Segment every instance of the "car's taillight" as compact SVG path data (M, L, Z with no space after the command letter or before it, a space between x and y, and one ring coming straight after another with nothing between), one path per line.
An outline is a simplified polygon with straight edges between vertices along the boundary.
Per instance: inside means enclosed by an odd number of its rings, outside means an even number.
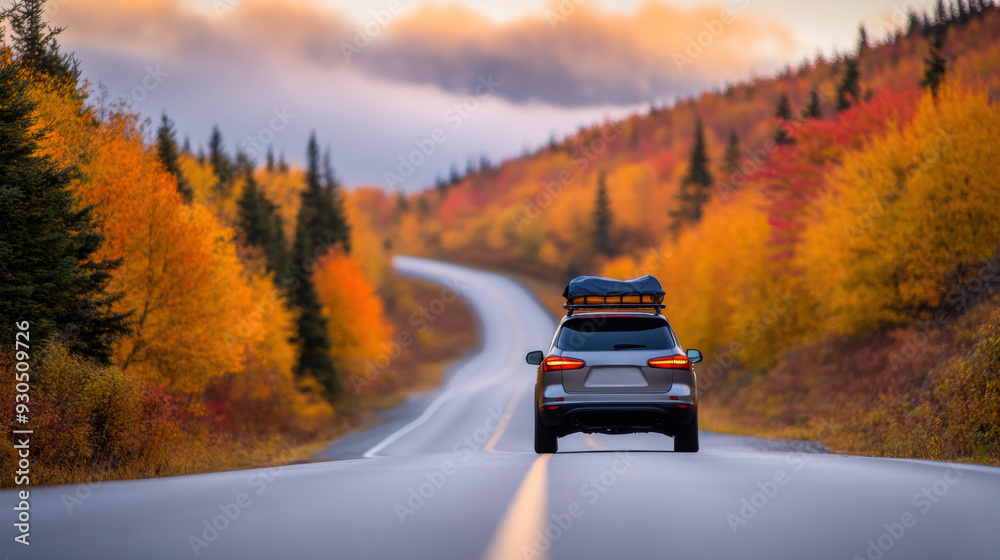
M586 365L584 360L573 358L557 356L550 356L543 361L542 366L543 372L561 370L569 370L582 368Z
M648 365L655 368L678 369L682 369L687 370L691 368L690 359L683 355L676 355L674 356L670 356L655 358L648 360Z

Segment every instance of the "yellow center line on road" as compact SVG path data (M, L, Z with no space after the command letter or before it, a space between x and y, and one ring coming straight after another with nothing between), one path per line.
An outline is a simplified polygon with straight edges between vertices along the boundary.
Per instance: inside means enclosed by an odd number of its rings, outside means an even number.
M552 454L545 454L535 460L517 491L503 518L483 560L517 560L525 557L525 551L531 551L528 556L536 558L547 558L546 551L531 550L536 531L542 528L547 510L547 465Z
M493 452L496 445L499 441L509 424L517 404L523 394L530 384L530 381L525 381L516 391L508 403L498 426L489 441L485 444L484 449L487 452Z

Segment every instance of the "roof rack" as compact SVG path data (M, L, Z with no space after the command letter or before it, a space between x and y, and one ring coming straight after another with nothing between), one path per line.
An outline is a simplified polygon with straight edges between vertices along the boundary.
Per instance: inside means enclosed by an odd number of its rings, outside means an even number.
M665 306L662 302L665 294L657 280L649 275L629 281L612 280L607 278L582 276L571 281L564 291L563 295L567 302L563 306L567 311L567 316L571 316L576 311L619 310L647 310L659 314Z

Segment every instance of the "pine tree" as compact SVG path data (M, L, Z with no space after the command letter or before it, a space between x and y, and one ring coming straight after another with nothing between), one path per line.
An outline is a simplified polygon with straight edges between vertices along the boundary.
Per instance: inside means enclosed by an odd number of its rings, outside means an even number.
M724 155L723 172L729 174L734 174L739 173L741 156L738 137L735 129L731 129L729 135L725 153Z
M922 24L919 16L911 8L907 14L907 21L906 36L908 37L912 36L915 32L921 28Z
M51 159L39 153L40 132L34 129L34 106L25 94L29 72L19 62L0 61L0 216L0 322L0 330L9 329L13 322L29 321L33 340L62 339L71 352L108 364L112 356L112 345L119 336L129 333L128 314L113 311L113 305L121 299L121 294L108 291L111 274L121 261L95 261L94 255L104 241L89 207L80 208L69 186L77 173L71 169L58 167Z
M778 145L789 145L794 143L794 139L789 135L786 129L786 123L790 122L792 118L792 114L789 101L787 94L783 92L779 97L775 113L775 117L779 120L775 127L775 140Z
M193 193L180 168L178 148L173 124L164 111L157 134L157 150L158 156L165 169L175 177L178 190L185 200L191 202Z
M822 107L818 92L815 87L811 87L809 95L809 100L806 109L807 118L814 119L822 119Z
M328 153L321 169L318 143L314 132L310 137L307 149L306 188L303 192L298 217L293 255L294 267L301 278L292 291L292 301L298 311L297 335L300 348L300 355L296 370L301 375L310 375L319 380L326 388L329 396L334 397L340 393L342 384L330 353L330 342L325 319L312 281L308 273L327 251L339 245L346 251L350 248L349 231L339 194L339 185L334 175Z
M860 90L860 73L858 67L859 63L857 57L848 57L845 62L845 69L837 88L837 96L836 111L840 112L850 107L852 104L861 99Z
M253 174L253 168L246 168L245 173L245 186L238 202L238 215L237 224L243 232L248 244L259 248L263 251L267 261L267 268L278 277L287 272L291 266L284 236L282 222L276 208L260 190Z
M858 58L867 50L868 46L868 38L867 33L863 25L859 25L857 52Z
M232 185L233 165L226 154L222 135L218 125L213 125L212 131L209 142L208 164L211 166L217 181L215 188L216 192L220 192L224 193L228 192Z
M680 191L676 198L676 207L670 212L671 220L671 230L676 237L682 227L688 224L695 224L701 220L703 209L710 196L710 191L713 179L709 170L709 165L704 140L703 125L699 117L695 126L695 137L687 173L682 181Z
M345 252L351 252L350 227L344 206L342 188L333 169L331 152L328 147L324 154L323 163L323 180L324 207L327 213L324 220L331 233L331 242L338 243Z
M276 168L275 155L274 157L273 147L269 146L267 151L266 158L266 170L270 173L274 173Z
M295 258L295 270L299 272L299 280L294 286L290 294L292 303L297 311L296 336L300 352L295 370L300 377L313 377L325 387L328 397L332 399L338 396L342 389L342 382L330 353L331 345L327 325L310 273L312 269L311 260L303 259L301 255L308 254L307 243L309 236L305 229L305 224L300 213L294 250ZM344 320L347 318L335 318L335 320Z
M613 218L610 207L606 184L606 176L603 170L598 173L598 182L592 221L593 225L592 235L593 237L593 246L597 253L606 256L611 256L613 252L613 243L611 237L611 231Z
M263 248L270 242L270 221L265 215L266 210L264 204L266 200L260 193L252 171L247 170L245 174L245 185L240 197L237 202L237 225L243 232L248 244Z
M925 70L924 75L920 83L921 87L929 88L933 97L936 97L937 91L946 76L947 64L943 54L943 48L947 30L944 25L938 25L933 29L931 38L930 51L928 56L925 60Z
M44 20L44 8L45 0L19 0L2 13L2 19L9 21L13 33L12 50L19 54L18 63L33 72L45 74L57 79L69 81L74 84L78 82L80 71L78 62L72 54L63 56L55 39L65 28L52 28Z
M321 164L318 145L315 134L311 134L307 149L306 188L301 195L302 199L298 221L302 222L307 239L302 240L302 246L306 253L302 257L320 258L329 250L339 245L345 251L350 251L350 234L339 186L332 169L329 154L325 155Z
M949 17L948 12L945 7L943 0L937 0L935 12L935 25L940 26L945 25L948 21Z

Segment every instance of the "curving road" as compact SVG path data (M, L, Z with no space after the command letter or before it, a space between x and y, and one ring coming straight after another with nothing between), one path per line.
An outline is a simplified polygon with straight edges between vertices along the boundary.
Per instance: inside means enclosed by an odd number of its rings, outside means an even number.
M441 391L413 398L388 413L378 427L340 439L319 455L330 462L161 479L35 489L31 493L30 547L14 543L15 492L2 492L0 557L50 559L164 559L211 558L244 559L445 559L714 558L877 559L1000 558L1000 468L797 452L779 442L701 433L701 453L672 454L672 440L662 435L572 436L560 440L560 454L539 457L532 452L531 390L535 369L522 361L527 350L546 348L555 327L552 319L521 286L502 276L422 259L398 257L398 271L445 285L438 301L426 302L430 320L447 311L453 292L460 294L479 317L483 344L473 355L453 367Z

